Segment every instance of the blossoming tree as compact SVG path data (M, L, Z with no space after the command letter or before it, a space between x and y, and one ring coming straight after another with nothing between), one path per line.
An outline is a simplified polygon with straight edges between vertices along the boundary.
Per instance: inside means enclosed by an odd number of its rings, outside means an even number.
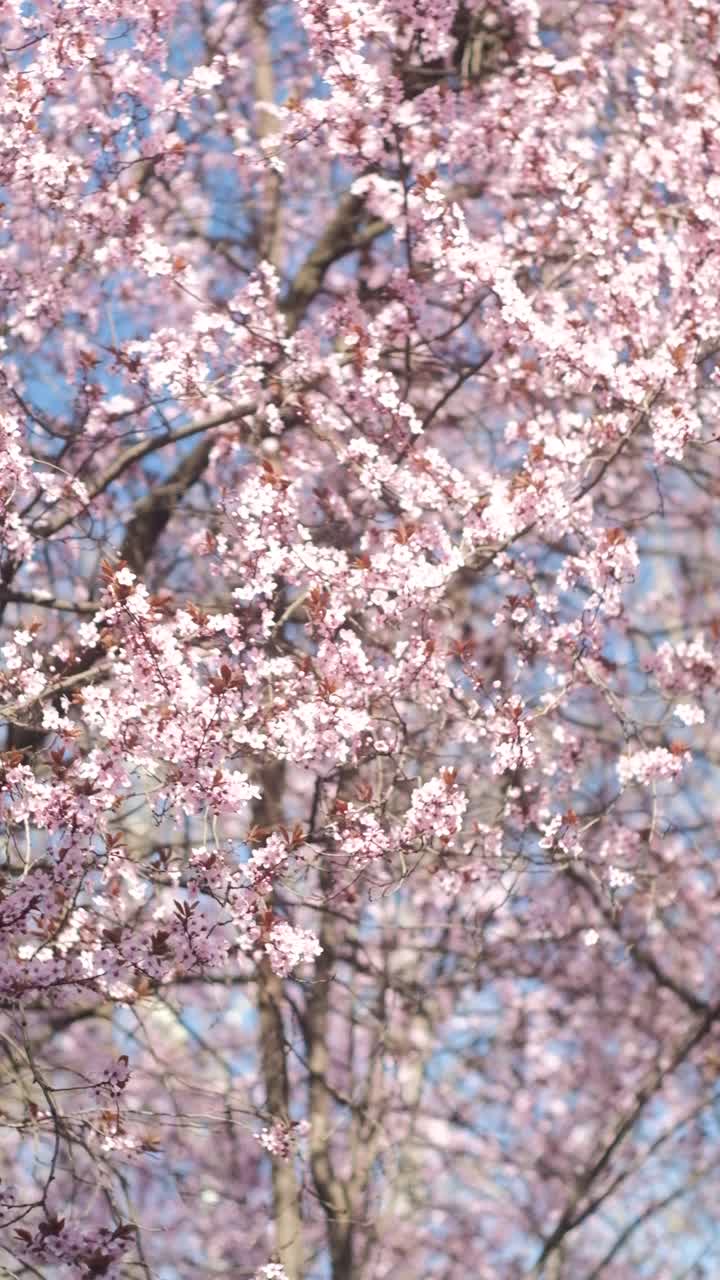
M720 12L713 0L83 0L5 0L1 13L0 713L2 717L0 911L0 1260L3 1276L292 1280L638 1279L717 1275L720 882L717 856L719 573Z

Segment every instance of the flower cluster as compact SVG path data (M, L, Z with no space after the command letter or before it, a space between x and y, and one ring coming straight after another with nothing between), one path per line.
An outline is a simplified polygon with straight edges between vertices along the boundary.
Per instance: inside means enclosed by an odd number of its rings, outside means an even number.
M573 1216L567 1189L582 1184L589 1210L561 1240L566 1274L594 1274L607 1265L681 1271L707 1216L702 1182L682 1230L668 1229L662 1195L692 1148L699 1170L713 1162L706 1115L714 1075L696 1039L678 1072L671 1064L719 993L706 957L720 945L714 783L718 664L716 431L720 402L720 114L717 0L569 5L562 0L202 0L5 0L0 17L3 78L0 160L0 1026L8 1088L0 1173L12 1268L85 1277L239 1270L269 1280L356 1263L372 1274L525 1275ZM313 1127L314 1212L294 1154L311 1108ZM596 1179L611 1153L614 1173L601 1219ZM638 1233L628 1237L613 1186L628 1192ZM489 1214L472 1167L503 1188ZM641 1142L622 1105L642 1093ZM660 1064L656 1100L647 1096L648 1066ZM243 1117L269 1118L254 1143Z
M296 1150L300 1141L309 1131L309 1125L307 1121L288 1122L278 1120L273 1123L271 1127L265 1127L257 1136L260 1144L271 1156L285 1161L289 1160Z
M96 1096L100 1099L107 1098L118 1099L126 1087L130 1077L129 1060L127 1055L121 1055L115 1063L105 1071L103 1077L95 1086Z
M264 950L268 957L272 968L279 976L286 977L298 964L311 961L322 952L318 938L310 931L294 927L285 920L273 924L264 943Z
M112 1280L117 1280L123 1256L127 1251L136 1228L130 1224L122 1225L114 1229L102 1228L92 1231L83 1230L73 1223L55 1214L47 1214L34 1230L24 1226L17 1227L14 1234L22 1254L32 1264L69 1267L78 1280L89 1280L100 1275Z
M661 747L628 752L619 758L617 769L621 787L625 787L633 781L645 786L657 781L666 780L674 780L680 773L683 767L690 759L690 753L682 747L672 750Z
M457 784L454 769L446 769L441 774L416 788L413 794L401 833L401 840L407 843L417 839L428 840L437 839L446 844L459 832L468 803L467 795Z

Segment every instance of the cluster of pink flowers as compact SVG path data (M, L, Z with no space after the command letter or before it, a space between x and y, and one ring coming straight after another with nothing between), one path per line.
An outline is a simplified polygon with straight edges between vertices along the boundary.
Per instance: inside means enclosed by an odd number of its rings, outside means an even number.
M490 761L492 772L498 775L520 767L532 765L536 758L536 750L532 732L527 722L523 699L517 695L512 695L505 703L499 702L492 706L485 716L481 733L488 736L490 740Z
M391 834L383 825L372 807L348 803L328 827L328 833L332 836L336 850L347 857L351 867L360 868L388 857L394 848L394 842Z
M652 658L652 669L662 689L670 694L691 693L698 694L715 682L718 666L716 657L706 638L702 633L697 635L691 640L673 644L668 641L662 643Z
M264 948L274 972L283 977L287 977L297 965L314 960L323 951L318 939L311 931L294 927L286 921L280 921L272 925L265 941Z
M257 1135L260 1145L271 1155L286 1162L294 1154L302 1138L306 1136L309 1131L309 1123L304 1120L293 1122L277 1120L270 1127L266 1127Z
M264 844L254 849L246 868L247 879L253 888L259 893L266 895L270 893L275 879L286 868L289 858L288 842L279 831L270 835Z
M23 1226L16 1227L14 1233L24 1255L31 1264L69 1267L71 1274L82 1280L92 1280L101 1275L109 1280L118 1280L123 1257L135 1233L135 1228L129 1224L113 1229L83 1230L71 1222L55 1214L47 1214L34 1230Z
M407 843L417 839L428 840L439 839L443 844L448 842L459 832L468 803L467 795L456 782L454 769L446 769L442 773L416 788L413 794L401 833L401 839Z
M3 84L0 138L0 622L0 1024L11 1082L0 1208L13 1227L11 1268L94 1276L254 1271L258 1280L327 1272L332 1249L378 1275L552 1273L555 1224L568 1275L653 1263L651 1245L666 1173L638 1188L644 1154L657 1155L650 1108L631 1125L626 1100L647 1097L648 1064L668 1062L676 1026L694 1034L716 997L705 953L720 943L712 788L717 662L715 425L720 407L720 116L717 0L569 5L563 0L202 0L7 0L0 13ZM665 1066L658 1090L668 1124L712 1074L691 1034L681 1084ZM323 1149L298 1181L295 1154L310 1106ZM622 1188L635 1224L613 1253L614 1187ZM590 1201L612 1156L614 1181L600 1226ZM151 1168L153 1116L169 1153ZM712 1162L709 1130L697 1131L700 1169ZM268 1241L268 1225L284 1215L300 1225ZM674 718L698 757L665 735Z
M102 1078L95 1086L96 1095L100 1101L108 1097L114 1100L119 1098L126 1087L130 1077L129 1061L127 1055L121 1055L113 1065L107 1069Z
M654 782L664 780L673 780L678 777L684 766L690 759L690 754L686 749L672 750L663 747L649 748L627 753L620 757L617 766L618 778L622 788L633 782L646 786Z
M272 833L264 844L255 849L249 861L243 865L230 850L198 848L192 854L192 872L187 884L193 898L192 905L177 907L173 930L165 930L162 949L172 947L179 920L189 955L183 956L187 965L194 963L221 965L226 963L231 944L227 929L219 929L217 920L212 920L198 909L198 900L203 895L210 897L230 915L234 938L242 953L265 953L274 972L285 978L299 964L313 959L321 951L318 939L312 931L294 927L289 921L274 919L268 904L279 877L288 866L290 850L286 833Z
M288 1280L286 1271L282 1265L277 1263L269 1263L261 1267L255 1274L254 1280Z

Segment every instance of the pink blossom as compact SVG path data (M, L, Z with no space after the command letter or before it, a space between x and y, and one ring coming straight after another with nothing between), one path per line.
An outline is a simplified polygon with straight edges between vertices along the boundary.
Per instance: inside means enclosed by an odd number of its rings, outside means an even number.
M284 921L274 924L270 930L264 949L269 958L270 964L274 972L280 976L285 977L299 964L311 961L323 951L316 936L307 930L296 928Z
M688 751L671 751L661 746L651 749L643 749L625 754L619 759L617 767L620 784L623 788L634 781L642 785L648 785L655 781L676 779L685 764L691 759Z

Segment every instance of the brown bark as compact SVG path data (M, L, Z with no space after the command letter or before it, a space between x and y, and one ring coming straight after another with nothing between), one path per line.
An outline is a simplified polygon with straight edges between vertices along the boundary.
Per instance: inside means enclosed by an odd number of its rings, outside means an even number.
M335 961L335 920L331 913L325 911L319 939L323 949L315 964L312 984L308 998L305 1034L309 1064L310 1162L314 1185L326 1217L328 1241L333 1280L353 1280L353 1206L350 1185L337 1177L330 1155L331 1117L329 1078L328 1029L330 984ZM321 891L327 899L332 893L332 876L324 870L321 876Z
M265 1090L266 1109L271 1120L287 1119L289 1107L289 1084L287 1070L287 1050L282 1009L283 995L281 982L264 961L258 976L258 1000L260 1024L261 1061ZM293 1162L274 1159L272 1172L273 1206L276 1252L290 1280L302 1280L304 1263L300 1190Z

